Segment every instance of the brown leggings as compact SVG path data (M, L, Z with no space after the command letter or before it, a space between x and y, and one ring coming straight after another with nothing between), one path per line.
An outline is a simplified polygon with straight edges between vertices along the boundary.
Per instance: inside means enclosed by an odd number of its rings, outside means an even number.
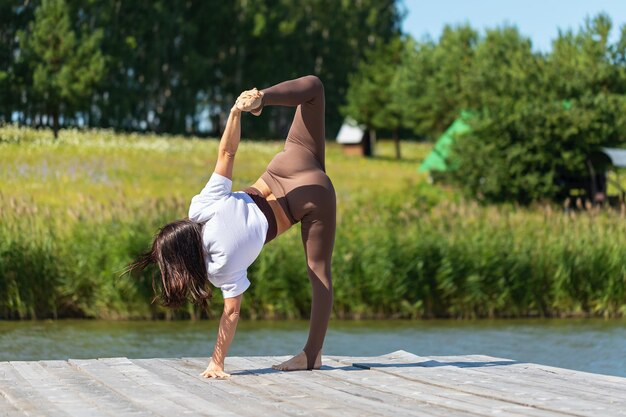
M323 83L316 76L306 76L296 79L286 81L263 90L263 106L273 105L297 107L294 118L286 139L284 150L274 157L261 177L265 181L292 223L301 222L301 236L307 263L308 274L312 287L312 303L309 336L304 349L307 359L307 368L312 370L316 357L322 348L332 308L333 297L331 273L331 259L333 251L336 223L336 200L334 187L325 172L325 121L324 117L325 103Z

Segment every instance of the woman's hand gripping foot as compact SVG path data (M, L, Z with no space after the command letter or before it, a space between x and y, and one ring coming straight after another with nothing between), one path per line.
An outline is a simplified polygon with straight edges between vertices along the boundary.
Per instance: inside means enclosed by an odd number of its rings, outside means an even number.
M280 364L274 365L272 367L273 369L282 371L286 371L307 370L307 358L304 350L297 355L286 361ZM314 365L313 369L320 369L321 365L321 350L317 356Z
M237 99L235 105L239 110L243 111L247 111L251 113L256 116L260 116L262 109L262 103L263 93L255 88L251 90L247 90L241 93Z

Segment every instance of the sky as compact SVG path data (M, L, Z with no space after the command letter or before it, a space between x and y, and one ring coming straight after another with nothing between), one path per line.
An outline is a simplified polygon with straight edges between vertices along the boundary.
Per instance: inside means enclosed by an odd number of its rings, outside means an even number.
M572 29L576 31L584 22L586 16L592 16L605 11L611 18L613 25L610 41L615 41L619 36L619 27L626 23L626 0L463 0L399 0L408 13L403 22L403 30L418 40L427 35L436 40L440 35L445 24L454 24L467 23L484 33L484 29L510 24L517 26L521 33L531 39L534 50L546 52L551 51L551 42L558 34L558 30Z

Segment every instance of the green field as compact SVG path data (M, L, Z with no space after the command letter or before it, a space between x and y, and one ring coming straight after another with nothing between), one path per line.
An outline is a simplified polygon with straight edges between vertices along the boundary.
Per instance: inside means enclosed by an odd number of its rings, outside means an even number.
M546 206L524 209L511 206L484 207L465 201L452 189L429 184L426 177L415 170L431 146L414 142L403 143L403 161L393 160L393 143L381 141L376 159L345 157L337 144L328 142L327 171L336 188L338 200L338 229L333 265L336 317L460 317L596 315L613 316L626 314L626 229L623 212L590 210L564 214L558 207ZM119 272L136 254L147 249L156 230L166 222L185 216L191 197L203 187L213 169L218 141L211 139L116 134L108 131L63 131L55 142L50 132L10 127L0 128L0 318L87 317L107 318L196 317L200 315L190 305L178 312L168 311L151 302L152 292L149 275L119 278ZM297 226L267 246L248 273L253 284L244 297L243 316L255 318L306 318L310 304L309 286ZM282 149L282 141L253 142L242 139L235 166L234 190L253 184L274 154ZM221 302L218 290L209 315L219 314Z

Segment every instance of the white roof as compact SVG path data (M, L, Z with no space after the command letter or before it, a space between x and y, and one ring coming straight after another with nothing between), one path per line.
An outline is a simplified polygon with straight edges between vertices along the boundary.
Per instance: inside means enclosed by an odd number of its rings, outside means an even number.
M364 133L364 129L351 119L347 118L342 125L337 135L336 139L338 143L343 144L356 144L361 143Z
M612 163L615 167L626 167L626 149L610 148L602 148L602 150L610 159Z

